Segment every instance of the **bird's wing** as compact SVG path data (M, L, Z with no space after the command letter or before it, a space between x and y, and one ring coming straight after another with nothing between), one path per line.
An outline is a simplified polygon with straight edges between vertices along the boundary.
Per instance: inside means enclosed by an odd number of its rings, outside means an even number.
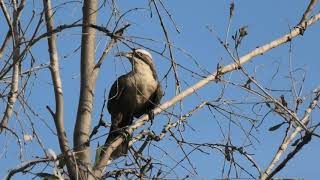
M124 80L123 77L120 77L114 82L110 90L108 98L108 102L107 107L109 112L111 113L113 112L112 108L116 106L118 101L121 97L123 94L125 90L125 86L122 85L125 84L121 82Z
M123 133L123 128L131 124L133 119L132 113L128 112L128 109L130 109L130 104L128 104L128 107L125 107L123 101L128 90L127 86L125 85L126 83L126 76L121 76L114 82L110 90L109 94L107 107L109 112L111 115L111 125L109 134L107 140L106 138L105 146L109 146L117 137L122 136L121 134ZM128 148L128 140L125 140L122 144L117 147L111 155L111 159L115 159L123 155L127 154Z
M161 98L163 97L163 93L162 88L160 82L158 82L158 86L156 90L151 97L150 100L152 104L150 108L150 110L155 108L156 106L156 105L160 104Z

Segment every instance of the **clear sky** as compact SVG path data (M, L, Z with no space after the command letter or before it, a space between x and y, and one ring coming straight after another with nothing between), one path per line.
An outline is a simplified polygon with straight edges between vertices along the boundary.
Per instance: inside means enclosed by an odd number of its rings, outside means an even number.
M228 21L230 1L215 1L211 0L193 1L163 1L167 9L172 16L180 32L175 31L175 27L163 10L161 10L169 37L174 46L174 56L177 63L202 75L215 71L217 67L217 63L226 65L233 61L216 37L225 38ZM243 40L239 49L240 56L289 32L299 21L309 1L293 0L269 0L259 1L249 0L247 1L235 1L235 10L230 29L229 42L233 43L231 37L240 27L248 26L248 34ZM45 124L54 129L53 121L45 105L54 106L54 100L50 78L50 72L45 68L32 77L32 83L28 86L33 89L28 101L36 115L29 112L30 120L24 115L21 105L17 105L17 112L21 113L14 115L10 123L10 127L15 128L20 136L24 133L33 134L30 124L32 120L45 147L60 152L57 139ZM69 142L72 143L72 135L77 109L79 90L79 68L80 52L79 48L81 33L80 29L71 29L58 34L58 46L65 101L65 121ZM305 78L301 95L305 101L303 108L307 106L312 96L312 90L319 86L319 71L320 63L319 59L320 25L316 24L306 30L304 35L293 40L291 58L294 75L297 81L296 85L300 88L304 73ZM289 43L256 58L244 66L257 80L264 87L279 90L270 92L276 99L282 94L288 97L289 108L293 103L290 92L286 91L291 89L291 82L289 78ZM131 24L125 35L159 53L165 48L165 38L155 11L151 15L147 0L131 1L119 0L117 5L121 13L136 7L144 8L128 13L123 20ZM204 143L226 143L226 135L228 131L229 120L224 117L216 111L204 108L188 119L188 123L183 132L184 139L189 142ZM262 123L258 130L252 131L252 145L246 149L263 169L267 166L282 139L284 127L271 133L267 129L283 121L280 117L272 113ZM320 177L319 167L320 157L317 152L320 148L319 138L315 138L280 172L278 177L299 178L309 180L314 180ZM115 50L108 57L102 67L97 84L95 107L93 114L93 125L97 123L103 100L104 89L108 91L116 77L128 71L130 67L127 61L120 61L114 57ZM193 175L190 179L214 179L221 178L221 171L223 167L223 155L218 151L205 149L206 154L186 146L186 151L191 153L190 159L196 168L196 173L191 171ZM239 102L244 100L247 104L240 104L229 107L223 104L221 107L261 120L261 116L267 112L266 105L258 105L253 107L248 103L263 101L258 97L247 93L240 88L227 83L223 99L227 101ZM212 82L207 86L191 96L182 101L182 106L178 105L169 110L179 115L183 115L200 103L205 100L215 100L220 94L224 84ZM0 146L4 146L0 152L0 177L4 176L10 168L16 167L19 163L17 156L18 152L15 138L10 135L0 134ZM149 153L162 162L167 162L171 167L184 156L172 137L166 136L164 142L154 143ZM55 19L55 25L68 24L81 18L81 3L74 2L56 8ZM238 125L242 125L246 132L251 128L247 120L235 118L231 126L230 135L232 139L233 145L240 146L249 144L245 134ZM37 64L48 63L47 43L44 39L31 49ZM28 1L22 20L24 27L28 23L33 7L36 12L35 20L31 25L36 25L42 7L40 1ZM178 67L178 72L182 90L195 83L201 78ZM44 156L36 140L24 144L26 160ZM170 66L170 62L152 51L160 79L164 77ZM165 90L164 102L172 98L175 93L173 75L171 71L168 79L161 82ZM223 80L238 84L245 84L246 78L238 71L224 75ZM152 129L158 134L162 128L169 118L163 114L156 117ZM98 19L98 25L106 25L110 14L108 5L102 7ZM185 159L182 166L177 166L177 173L179 177L184 177L192 169ZM97 34L97 58L106 44L106 37L101 33ZM237 155L239 162L254 173L250 165ZM319 117L319 107L312 116L315 125ZM8 29L0 28L0 43ZM91 143L94 148L99 140L101 145L105 140L104 136L96 141ZM0 27L7 27L4 18L0 18ZM104 113L106 121L111 119L106 109ZM30 61L29 56L23 68L27 69ZM123 45L119 44L119 50L129 50ZM170 154L166 156L160 149L166 149ZM103 129L99 134L105 134L109 130ZM55 5L65 2L61 0L56 0ZM251 112L262 108L257 115ZM175 174L171 173L168 178L176 178ZM13 179L24 179L19 174ZM41 32L45 32L45 26L41 25ZM143 37L154 41L140 39L135 37ZM319 12L319 4L313 13ZM4 109L5 100L0 105ZM27 32L30 38L32 31ZM167 50L164 56L169 57ZM193 55L191 59L186 53ZM302 116L303 110L297 115ZM215 33L209 31L214 28ZM173 161L170 156L174 157Z

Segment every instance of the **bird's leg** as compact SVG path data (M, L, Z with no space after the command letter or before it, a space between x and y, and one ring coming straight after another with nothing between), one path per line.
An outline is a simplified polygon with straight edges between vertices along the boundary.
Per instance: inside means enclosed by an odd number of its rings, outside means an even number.
M147 112L149 119L151 123L151 126L153 124L154 114L154 113L152 109Z
M115 157L126 156L128 153L129 148L128 146L129 140L130 142L131 135L126 129L125 127L124 129L120 130L118 135L120 135L117 137L121 137L123 138L123 142L118 146L116 151L118 151L118 155Z

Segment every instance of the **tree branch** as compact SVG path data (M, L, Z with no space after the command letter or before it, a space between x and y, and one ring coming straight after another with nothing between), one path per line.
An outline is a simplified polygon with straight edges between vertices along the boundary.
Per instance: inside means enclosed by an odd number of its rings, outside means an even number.
M19 28L18 24L22 9L23 9L25 2L25 0L23 0L19 6L19 9L13 11L13 19L11 23L10 17L6 17L10 19L8 19L8 23L10 27L12 33L13 41L13 57L12 55L13 61L13 67L11 85L10 94L9 94L5 112L2 119L1 124L2 127L7 127L8 125L9 120L12 114L14 105L17 99L18 93L19 84L20 64L20 41L21 41L19 33ZM2 7L4 7L3 1L0 1L0 4L4 12L5 14L5 8ZM3 128L0 128L0 133L2 132Z
M299 27L301 32L299 33L303 34L305 30L307 25L306 22L312 11L316 5L317 4L317 0L311 0L301 19L297 26L298 27Z
M214 81L222 75L235 70L239 68L239 67L253 59L255 57L264 54L272 49L285 43L300 35L300 29L297 27L287 34L279 38L253 50L247 54L239 58L239 61L220 68L219 70L213 73L207 77L201 80L192 86L188 88L184 91L174 97L153 110L154 114L158 114L164 110L167 109L187 96L191 95L193 93L197 90L201 88L211 82ZM100 178L103 171L104 167L108 164L109 158L114 149L118 146L124 141L124 137L119 137L114 141L106 151L104 155L98 163L93 167L94 175ZM144 124L148 119L148 115L144 115L144 116L137 120L132 125L127 128L128 133L132 133L136 129ZM320 20L320 13L315 16L307 21L307 27L315 23ZM301 126L296 128L301 130Z
M10 180L12 176L13 176L17 173L22 172L28 168L36 164L41 163L52 161L52 159L48 158L38 158L40 159L31 160L23 163L17 167L13 169L10 170L8 174L4 179L9 180Z
M304 137L303 137L301 142L297 144L296 148L293 151L289 153L285 159L273 170L267 178L267 180L269 180L282 169L284 168L289 161L290 160L302 149L304 145L308 144L311 140L312 134L308 133L306 133Z
M11 32L13 32L13 26L11 18L7 9L3 1L4 0L0 0L0 6L5 17L7 23Z
M4 51L6 47L12 36L12 34L14 26L11 18L3 1L4 0L0 0L0 6L4 15L6 20L9 27L9 31L8 31L5 39L1 47L0 52L0 58L2 58L3 54ZM22 11L25 5L26 1L24 0L22 0L18 8L14 10L15 15L14 19L17 23L19 21L21 14ZM14 40L13 43L15 43Z
M283 154L288 147L290 143L291 143L298 133L299 133L304 129L300 126L297 126L294 131L289 135L288 136L279 147L277 152L273 158L269 165L261 176L260 179L260 180L264 180L273 177L271 176L270 175L272 170L280 159ZM309 106L305 111L304 115L301 119L300 122L306 126L309 122L310 119L309 118L313 109L317 106L317 104L320 99L320 90L319 88L315 90L316 95L312 102L311 102Z
M81 72L80 93L79 102L76 121L74 131L74 135L73 140L74 144L74 148L78 153L76 154L77 158L81 163L86 165L91 166L91 159L90 154L89 139L92 119L91 115L93 106L93 102L95 89L95 81L93 81L92 74L94 68L95 52L95 46L96 30L88 26L90 24L96 24L97 6L97 0L87 0L83 2L83 22L84 26L82 28L81 53ZM86 172L79 168L79 175L85 179L87 176Z
M2 58L5 50L9 43L9 40L10 42L12 35L11 37L11 33L10 29L7 33L7 34L4 40L0 49L0 60Z
M48 48L50 59L50 68L51 76L53 84L55 99L55 109L56 107L55 113L52 114L53 116L59 142L61 152L64 154L68 154L70 150L65 130L64 123L64 100L63 95L62 84L60 75L59 66L58 54L56 46L56 38L55 34L51 34L48 38ZM51 31L54 29L54 25L53 14L50 0L43 0L45 16L47 31ZM66 163L70 177L72 178L75 177L76 171L75 167L73 165L71 156L66 156Z

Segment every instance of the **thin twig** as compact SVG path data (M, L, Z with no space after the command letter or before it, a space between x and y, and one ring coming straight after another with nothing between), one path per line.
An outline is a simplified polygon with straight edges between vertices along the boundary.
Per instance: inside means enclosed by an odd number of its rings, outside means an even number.
M294 30L287 34L271 42L264 45L253 50L247 54L239 58L239 60L237 63L233 63L223 67L219 71L219 75L222 75L235 70L239 68L241 65L246 63L251 60L255 57L265 53L276 47L281 45L300 35L300 31L299 28L295 28ZM211 82L216 80L218 73L216 72L203 79L198 82L184 91L174 97L170 100L164 103L152 111L156 115L180 101L187 96L191 95L193 93L197 90ZM124 141L124 137L119 137L114 141L106 151L106 152L99 162L93 167L94 174L99 177L102 173L104 167L108 164L109 158L114 149L120 145ZM136 129L144 124L148 120L148 116L144 115L133 124L127 128L128 133L132 133ZM320 13L315 16L307 21L308 26L313 24L320 20Z
M0 49L0 60L3 56L4 52L10 41L12 36L11 33L10 29L7 33L7 34L4 40Z
M4 179L9 180L17 173L25 171L26 169L34 165L39 163L43 163L52 161L52 159L50 158L38 158L40 159L36 159L28 161L27 161L21 164L17 167L13 169L12 168Z
M260 179L264 180L265 179L269 178L269 175L273 168L280 159L289 145L291 143L298 133L299 133L303 130L301 126L298 126L284 141L279 147L277 152L274 156L272 160L264 172L261 176ZM314 99L310 103L308 107L305 111L304 115L300 120L301 123L305 125L306 125L309 123L310 117L312 110L316 107L318 102L320 98L320 89L316 89L315 91L316 95Z

